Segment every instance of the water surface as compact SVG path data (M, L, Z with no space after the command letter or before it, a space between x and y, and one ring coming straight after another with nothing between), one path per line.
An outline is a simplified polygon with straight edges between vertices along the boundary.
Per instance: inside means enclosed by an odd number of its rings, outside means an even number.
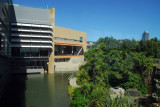
M5 94L2 101L1 102L0 107L69 107L69 98L67 90L68 82L68 77L72 74L70 73L58 73L54 74L37 74L19 75L13 75L9 86L5 93Z

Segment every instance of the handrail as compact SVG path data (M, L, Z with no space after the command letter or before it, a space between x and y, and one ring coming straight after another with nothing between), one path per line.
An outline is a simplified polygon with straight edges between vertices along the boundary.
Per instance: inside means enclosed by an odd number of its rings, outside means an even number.
M69 76L68 79L69 80L74 78L74 74L73 74Z
M43 66L26 66L26 69L43 69Z

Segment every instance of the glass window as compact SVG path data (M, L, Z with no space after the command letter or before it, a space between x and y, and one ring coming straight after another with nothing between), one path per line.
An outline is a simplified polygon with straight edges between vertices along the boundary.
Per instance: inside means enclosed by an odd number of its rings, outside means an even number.
M80 42L83 42L83 37L80 37Z
M26 57L30 57L30 48L20 48L20 56Z
M39 57L39 48L31 48L31 56L34 57Z
M48 56L49 54L49 50L47 49L40 49L40 56Z

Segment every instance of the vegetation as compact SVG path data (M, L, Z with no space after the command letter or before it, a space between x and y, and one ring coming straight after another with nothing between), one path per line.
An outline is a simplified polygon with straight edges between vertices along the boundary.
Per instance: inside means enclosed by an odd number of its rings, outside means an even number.
M111 87L123 87L124 89L135 88L139 90L141 94L144 94L149 93L150 89L149 90L151 72L153 69L153 59L160 58L160 41L157 40L157 38L154 38L149 41L137 41L133 39L134 40L117 40L111 37L104 37L106 38L101 38L95 43L94 47L85 53L85 57L86 63L80 67L80 71L77 75L78 80L78 84L82 87L80 89L76 88L71 91L73 91L71 95L71 104L76 107L87 106L101 107L105 106L110 107L127 107L131 105L137 106L139 106L134 104L134 102L129 99L125 97L114 100L109 97L109 94L108 89ZM144 72L147 76L147 78L148 82L146 84L144 77Z

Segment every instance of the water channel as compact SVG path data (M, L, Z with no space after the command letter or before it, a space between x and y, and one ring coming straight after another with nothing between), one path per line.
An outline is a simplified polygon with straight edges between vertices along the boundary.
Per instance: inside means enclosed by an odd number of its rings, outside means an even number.
M68 77L72 74L70 73L58 73L54 74L37 74L19 75L13 75L9 84L9 86L6 91L5 90L4 96L0 104L0 107L69 107L69 97L67 91L68 81Z

